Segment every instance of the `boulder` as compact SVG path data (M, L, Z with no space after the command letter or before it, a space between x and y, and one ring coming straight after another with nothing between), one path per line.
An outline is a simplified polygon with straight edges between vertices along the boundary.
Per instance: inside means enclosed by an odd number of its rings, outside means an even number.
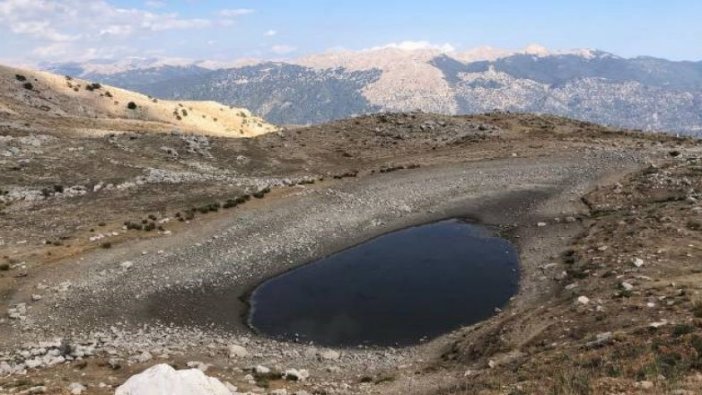
M218 379L206 376L202 371L197 369L179 370L177 371L169 365L165 364L158 364L128 379L124 384L117 388L115 395L233 395L233 393L221 382Z

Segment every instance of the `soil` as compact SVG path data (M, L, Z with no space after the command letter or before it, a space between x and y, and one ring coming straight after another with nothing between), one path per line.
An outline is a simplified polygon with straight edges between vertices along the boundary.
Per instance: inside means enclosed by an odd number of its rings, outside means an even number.
M93 348L91 353L54 365L0 378L0 392L15 393L44 385L46 393L67 393L68 384L80 381L90 393L107 394L133 374L162 361L183 368L195 361L210 365L206 372L238 387L240 391L265 392L281 388L312 393L486 393L695 393L702 383L702 323L697 292L701 279L696 258L702 237L700 147L696 140L624 131L556 117L497 113L462 118L415 113L370 116L243 139L211 137L195 141L186 134L117 133L87 136L5 123L2 129L0 167L0 189L5 191L0 220L0 255L8 270L0 271L0 312L27 303L21 318L0 320L0 362L22 363L44 340ZM483 322L408 348L338 348L338 354L307 344L277 342L254 333L244 323L226 330L210 323L223 314L245 316L247 293L261 282L277 274L393 230L452 217L470 217L499 230L519 248L521 264L520 291L503 311ZM237 306L218 311L218 291L237 289L242 298ZM300 382L286 381L276 374L290 368L310 370L311 378ZM231 359L227 348L234 344L245 347L250 356ZM274 374L256 375L250 370L259 364L273 369ZM245 195L251 198L228 209L221 206Z

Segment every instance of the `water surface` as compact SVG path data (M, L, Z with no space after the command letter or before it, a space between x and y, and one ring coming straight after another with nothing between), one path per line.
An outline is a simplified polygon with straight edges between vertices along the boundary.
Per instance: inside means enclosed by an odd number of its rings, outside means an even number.
M249 324L260 333L277 338L334 346L376 345L380 346L409 345L485 319L493 315L496 307L503 307L518 289L518 256L513 246L506 240L492 236L488 229L456 219L405 229L379 237L266 281L251 294Z

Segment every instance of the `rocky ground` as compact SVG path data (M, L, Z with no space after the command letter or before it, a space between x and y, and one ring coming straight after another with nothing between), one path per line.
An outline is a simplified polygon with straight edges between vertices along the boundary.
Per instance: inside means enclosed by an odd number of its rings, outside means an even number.
M201 369L244 392L263 393L544 393L617 393L693 391L698 387L698 337L695 259L700 228L697 200L702 174L697 141L625 132L559 118L499 113L470 117L447 117L416 113L365 117L245 139L196 136L181 132L158 134L130 132L95 135L58 133L46 125L3 123L0 150L0 308L8 313L0 320L0 393L111 393L130 376L158 363ZM306 344L282 343L257 335L244 325L246 293L266 278L380 234L404 227L455 216L466 216L495 227L520 249L523 274L520 291L506 310L491 319L414 347L378 349L325 349Z

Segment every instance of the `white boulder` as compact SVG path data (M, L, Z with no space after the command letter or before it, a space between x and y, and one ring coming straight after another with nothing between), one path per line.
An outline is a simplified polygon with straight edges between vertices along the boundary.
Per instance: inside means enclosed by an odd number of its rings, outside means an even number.
M152 367L139 374L135 375L130 378L121 386L116 390L115 395L233 395L233 393L221 382L218 379L206 376L202 371L197 369L181 370L177 371L169 365L165 364L160 364Z

